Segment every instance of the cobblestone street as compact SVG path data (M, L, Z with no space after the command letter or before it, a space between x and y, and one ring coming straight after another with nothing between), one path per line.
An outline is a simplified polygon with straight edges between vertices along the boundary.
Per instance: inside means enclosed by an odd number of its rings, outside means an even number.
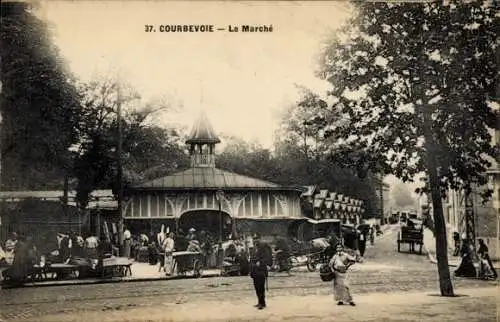
M46 318L82 316L96 312L103 317L130 310L154 310L160 307L177 304L176 309L186 305L200 305L214 302L227 303L243 301L254 302L254 291L249 277L232 277L212 278L141 282L125 282L121 283L71 286L60 286L33 288L8 289L0 291L0 317L4 320L25 320L42 321ZM426 255L399 253L395 252L396 227L377 239L374 246L368 246L364 263L353 266L351 274L351 285L354 295L365 294L425 291L438 293L437 267L431 263ZM291 276L277 275L270 278L268 295L272 304L273 299L285 296L310 297L318 296L323 298L331 293L331 284L322 282L317 273L296 272ZM458 293L463 289L491 286L495 286L494 282L456 279L454 283ZM85 321L94 321L95 314L92 319Z

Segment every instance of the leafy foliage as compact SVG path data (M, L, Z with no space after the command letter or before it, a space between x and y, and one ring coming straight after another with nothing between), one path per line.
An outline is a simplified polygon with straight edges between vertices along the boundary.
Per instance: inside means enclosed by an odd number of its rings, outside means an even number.
M149 179L162 173L169 172L187 164L187 158L184 152L175 139L176 133L151 124L147 121L153 114L170 108L166 102L156 102L145 104L140 101L140 96L130 88L118 89L118 81L110 78L91 82L81 86L82 108L82 120L79 125L78 130L80 141L74 148L75 153L74 174L77 179L77 197L80 205L83 209L88 204L90 192L98 188L112 188L116 194L118 188L117 175L117 163L118 129L117 116L118 98L122 105L122 154L123 184ZM120 89L121 95L117 97Z
M49 188L60 184L69 166L70 156L68 148L76 139L75 125L78 121L79 109L77 92L66 66L52 41L49 27L32 13L28 4L19 2L1 2L1 44L2 80L3 88L1 97L2 129L2 185L8 189L32 189Z
M365 201L367 216L375 215L379 210L379 201L376 196L376 189L381 185L381 180L372 172L368 170L360 171L352 161L332 152L335 151L340 141L329 133L331 127L336 126L344 121L340 113L327 109L327 102L306 88L301 87L303 95L296 105L290 107L284 114L282 120L282 125L278 134L279 139L275 144L275 149L279 163L279 167L283 169L285 178L294 178L296 182L305 185L317 185L325 189L338 192Z
M499 22L494 8L485 7L482 1L455 2L445 7L437 3L421 4L370 4L356 5L359 13L345 32L343 41L335 40L324 50L321 75L333 84L331 94L337 101L336 108L340 110L348 121L328 132L347 141L340 153L347 157L356 157L355 151L363 151L362 158L367 167L385 174L393 174L405 181L411 181L416 174L427 170L426 152L432 153L438 161L439 175L443 194L448 188L458 189L473 184L484 185L486 181L485 171L490 165L488 157L498 157L498 151L490 145L491 137L486 127L497 127L496 118L488 101L498 100L495 93L495 79L497 72L495 57ZM424 142L424 109L432 118L432 136L435 142L433 151L427 151Z

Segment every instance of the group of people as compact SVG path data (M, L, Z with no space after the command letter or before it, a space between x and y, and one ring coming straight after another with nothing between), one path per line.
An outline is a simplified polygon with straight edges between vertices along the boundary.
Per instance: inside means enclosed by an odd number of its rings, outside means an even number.
M329 259L328 264L334 275L333 284L333 288L334 298L338 305L348 304L352 306L356 306L350 292L348 280L348 271L350 266L359 261L358 256L353 256L346 252L342 243L339 242L333 247L334 251ZM260 236L256 235L254 238L254 247L251 253L250 268L250 276L252 279L258 302L255 307L262 311L266 306L266 302L265 295L269 269L273 262L272 248L266 243L261 240Z
M164 271L168 277L173 274L173 253L181 251L200 252L204 254L205 262L205 266L208 265L207 261L214 252L214 248L216 244L214 238L209 232L203 231L197 232L195 228L190 228L185 235L181 228L174 234L169 227L162 225L160 231L155 234L151 233L149 237L145 234L140 234L138 237L134 238L128 229L124 229L124 256L130 258L137 258L137 252L142 248L147 250L148 261L150 265L159 265L159 271Z
M0 261L9 269L4 270L2 276L4 280L7 276L12 284L20 284L25 280L28 275L32 273L34 265L37 264L40 257L36 247L34 244L31 236L21 236L14 232L9 239L5 242L4 249L0 249L2 256L0 256Z
M115 253L117 248L113 243L111 238L99 238L90 233L79 235L73 232L65 233L57 233L51 237L45 242L39 242L37 246L31 236L24 236L13 232L4 244L0 246L0 263L6 267L3 274L3 278L8 278L11 283L21 283L34 272L35 265L46 266L52 263L61 263L70 264L76 261L83 260L90 263L95 262L95 267L98 267L102 259L106 256L111 256Z
M479 277L483 279L496 279L498 276L493 264L489 255L489 250L483 239L478 239L479 247L477 251L477 254L479 262L479 270L476 270L474 263L475 259L474 246L464 234L460 240L460 235L455 232L454 235L454 245L455 247L453 255L461 258L460 264L455 272L455 276L460 277L465 277L474 278Z

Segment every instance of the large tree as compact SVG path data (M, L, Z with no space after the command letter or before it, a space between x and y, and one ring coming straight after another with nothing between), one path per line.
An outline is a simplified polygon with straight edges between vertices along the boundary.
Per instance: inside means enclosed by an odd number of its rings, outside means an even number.
M486 171L489 166L488 157L498 157L497 150L490 145L491 139L488 128L497 127L497 120L491 108L491 101L498 101L495 91L495 81L498 71L495 57L500 23L494 7L486 6L484 1L450 1L446 7L438 3L408 4L355 3L357 14L325 49L323 57L321 75L333 84L331 95L335 100L334 108L342 112L347 122L328 131L346 142L337 152L347 158L352 157L359 166L386 174L393 174L404 181L411 181L417 173L424 172L428 180L432 199L441 296L454 295L448 264L446 235L441 198L449 188L469 191L473 185L483 185L487 182Z
M377 205L379 201L376 195L375 188L380 185L380 181L375 175L366 169L362 171L352 163L352 159L347 159L338 154L332 153L340 141L337 137L330 135L325 136L325 125L332 126L344 123L340 112L327 110L328 103L321 96L302 86L297 86L301 93L299 100L283 112L280 128L276 136L278 140L275 143L275 158L283 178L289 179L296 184L309 185L317 185L325 189L345 194L364 201L366 209L365 216L371 217L377 213Z
M2 119L1 140L2 172L2 185L8 189L34 189L53 188L62 185L62 180L68 169L70 159L68 148L76 139L75 125L78 121L79 109L77 92L59 52L54 43L48 26L33 13L29 4L25 2L1 2L0 41L3 91L0 97Z
M167 130L150 122L154 114L168 110L172 107L164 100L144 103L137 92L113 78L107 77L80 85L82 113L81 121L78 127L79 142L74 147L74 169L73 174L77 181L77 197L80 208L84 209L88 204L90 192L99 188L112 188L116 194L118 187L117 160L118 132L117 114L118 102L122 107L122 152L121 159L123 170L123 184L145 180L169 173L187 164L187 157L182 147L176 139L178 135L174 129Z

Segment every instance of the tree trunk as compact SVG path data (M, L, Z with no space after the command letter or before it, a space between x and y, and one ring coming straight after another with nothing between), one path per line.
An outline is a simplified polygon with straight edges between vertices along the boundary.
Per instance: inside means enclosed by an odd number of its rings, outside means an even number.
M433 208L434 227L436 242L436 254L439 278L440 286L440 291L442 296L454 296L453 287L450 274L448 259L447 235L443 212L442 203L439 185L439 179L436 167L432 167L431 160L428 161L429 166L428 167L429 179L431 187L431 192ZM434 159L434 157L429 155L429 159Z
M442 202L440 190L440 181L437 168L438 166L437 161L435 156L436 148L431 125L431 118L428 110L428 106L425 105L423 113L425 146L427 153L427 169L433 207L434 229L434 233L436 240L436 254L439 278L441 296L454 296L454 292L449 269L447 245L446 228L443 212Z

